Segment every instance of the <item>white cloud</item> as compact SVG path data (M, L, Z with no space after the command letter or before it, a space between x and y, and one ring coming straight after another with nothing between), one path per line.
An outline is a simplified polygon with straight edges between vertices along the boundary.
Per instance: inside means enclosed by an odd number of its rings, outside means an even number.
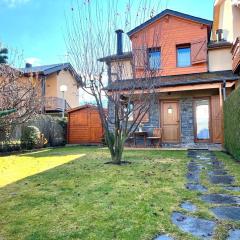
M30 0L3 0L4 2L7 6L13 8L11 7L15 7L19 5L26 4L26 3L32 1Z
M41 65L41 61L42 63L41 59L34 57L28 57L30 58L26 58L25 61L27 63L29 63L36 66L39 65Z

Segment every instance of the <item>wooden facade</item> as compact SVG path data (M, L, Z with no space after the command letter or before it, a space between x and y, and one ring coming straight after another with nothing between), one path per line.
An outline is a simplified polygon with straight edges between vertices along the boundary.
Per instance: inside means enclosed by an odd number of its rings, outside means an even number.
M132 46L131 57L128 52L122 56L127 56L128 65L132 64L132 77L129 79L120 79L112 81L111 74L111 68L109 68L109 93L118 91L126 97L130 94L148 94L148 88L144 92L144 87L148 85L148 80L150 77L154 84L157 101L151 102L151 106L149 112L142 122L144 126L144 130L151 136L156 128L162 128L162 143L168 146L177 144L194 147L198 143L211 144L224 144L223 117L223 104L225 97L229 94L236 88L239 77L233 73L231 68L232 56L230 51L231 47L231 43L224 43L224 54L211 54L213 61L209 60L209 54L208 49L212 26L212 22L205 19L200 19L196 17L170 10L165 10L129 32L128 33ZM234 55L234 66L239 66L239 41L236 41L233 49ZM187 50L186 59L186 65L179 64L180 60L179 48ZM224 65L218 64L217 60L218 56L222 56L229 61L229 68ZM115 64L119 63L123 69L127 69L121 60L122 55L113 55ZM111 61L111 55L102 59L109 65ZM156 63L156 68L152 67L153 58ZM136 80L136 87L130 91L133 85ZM220 49L217 43L216 53ZM215 66L210 65L214 62L216 62Z
M71 144L99 144L102 142L103 136L103 129L102 124L99 113L96 107L91 105L85 105L77 108L73 109L68 112L68 143Z

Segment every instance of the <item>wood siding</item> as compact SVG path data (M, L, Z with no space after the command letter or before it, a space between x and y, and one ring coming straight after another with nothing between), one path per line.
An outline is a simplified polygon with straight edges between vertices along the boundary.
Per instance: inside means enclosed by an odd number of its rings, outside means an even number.
M222 109L220 105L220 97L217 95L213 96L211 96L211 108L212 130L212 139L213 143L222 143L223 137L223 128L222 124L223 120L223 114Z
M131 38L133 49L133 53L137 54L135 58L136 59L136 77L143 77L144 73L143 68L149 60L144 57L148 55L143 51L150 48L161 48L161 68L155 75L163 76L185 74L207 72L208 68L207 63L207 49L208 31L207 26L202 24L183 19L173 16L167 16L155 22L131 36ZM177 67L177 59L176 46L182 44L190 44L193 54L192 59L193 61L191 66L187 67ZM142 50L143 57L139 57L139 51Z
M95 144L100 143L102 142L103 134L103 130L102 125L99 114L96 108L92 108L88 107L84 108L70 112L69 111L68 120L68 143L71 144Z

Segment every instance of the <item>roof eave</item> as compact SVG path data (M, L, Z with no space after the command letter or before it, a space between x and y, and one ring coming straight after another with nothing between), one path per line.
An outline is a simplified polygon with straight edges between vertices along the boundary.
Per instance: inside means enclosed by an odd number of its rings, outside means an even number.
M183 13L175 11L168 9L166 9L151 19L148 20L127 33L128 36L130 37L134 34L140 31L150 24L151 24L160 19L168 15L170 15L181 18L190 20L194 22L200 23L211 27L213 23L214 22L206 19L204 19L200 18Z

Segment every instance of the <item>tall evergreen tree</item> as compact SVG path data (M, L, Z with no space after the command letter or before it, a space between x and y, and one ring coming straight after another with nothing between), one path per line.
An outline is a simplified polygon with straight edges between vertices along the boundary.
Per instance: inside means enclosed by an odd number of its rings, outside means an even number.
M6 48L0 48L0 64L6 64L8 59L7 53L8 55L8 49Z

